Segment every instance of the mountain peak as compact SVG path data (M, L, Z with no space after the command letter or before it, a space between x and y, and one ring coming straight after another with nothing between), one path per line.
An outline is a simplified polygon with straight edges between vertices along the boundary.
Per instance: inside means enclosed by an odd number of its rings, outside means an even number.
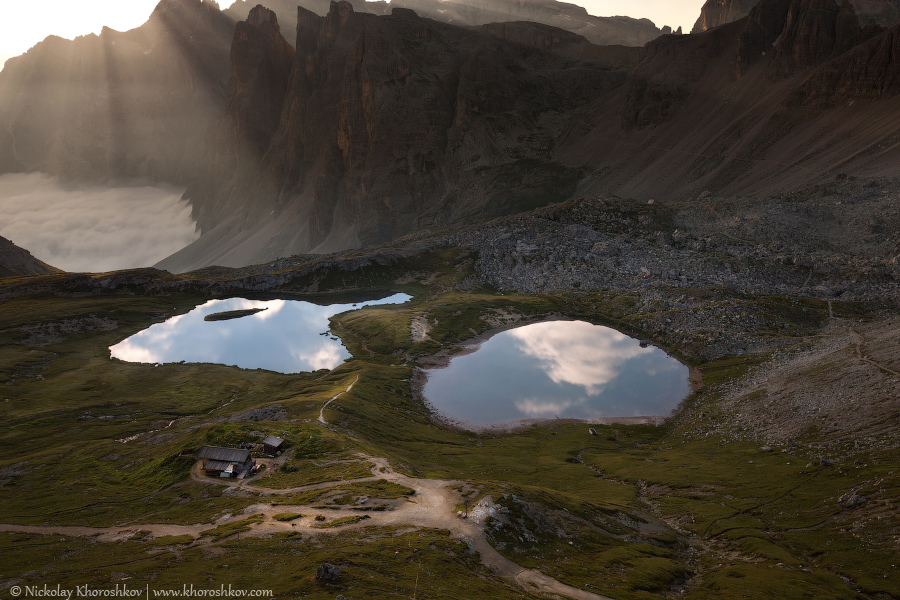
M247 18L246 22L255 27L261 27L267 25L272 26L275 30L280 32L280 29L277 18L276 13L270 10L261 4L257 4L250 12Z
M330 4L329 16L333 18L336 17L340 19L341 26L345 25L348 18L355 12L352 4L345 0L336 1L332 0Z

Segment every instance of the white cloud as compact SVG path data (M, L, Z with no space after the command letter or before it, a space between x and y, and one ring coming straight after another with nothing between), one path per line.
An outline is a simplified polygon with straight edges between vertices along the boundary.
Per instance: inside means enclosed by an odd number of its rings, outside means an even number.
M110 348L111 357L119 359L127 362L140 363L157 363L162 361L162 355L154 349L134 344L130 341L126 340Z
M614 330L576 321L540 323L512 330L509 334L521 342L521 351L539 360L541 369L556 383L567 383L584 387L588 394L595 395L618 375L620 365L633 357L653 352L652 348L641 348L638 342L621 333Z
M700 12L705 0L576 0L574 3L585 7L590 15L607 16L622 15L637 18L650 18L659 28L667 24L676 30L680 25L689 33Z
M586 398L582 398L575 400L550 401L542 399L527 399L519 400L514 403L516 408L524 415L530 418L555 418L562 414L569 409L578 406L582 406L586 404Z
M308 370L313 371L324 369L332 369L339 365L343 362L339 345L335 343L333 344L326 344L319 347L316 352L310 353L298 352L295 356L304 366L308 364Z
M263 304L257 308L265 308L266 310L255 314L253 317L258 320L264 321L277 315L287 305L286 301L280 300L275 300L262 303Z
M150 266L196 240L199 235L190 217L190 206L181 199L182 191L172 187L137 186L133 187L67 186L54 177L38 173L0 175L0 234L29 251L37 258L66 271L79 272L101 272L119 269Z

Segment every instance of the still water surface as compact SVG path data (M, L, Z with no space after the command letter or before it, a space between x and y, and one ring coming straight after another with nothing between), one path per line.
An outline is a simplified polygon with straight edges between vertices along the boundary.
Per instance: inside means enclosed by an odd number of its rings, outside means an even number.
M154 325L111 347L111 356L128 362L151 363L191 362L225 364L250 369L260 368L285 373L299 373L334 368L351 356L336 336L323 335L329 328L328 317L363 306L406 303L412 297L406 294L396 294L380 300L322 306L308 302L285 300L261 301L238 298L210 301L185 314ZM229 310L265 309L250 316L221 321L204 321L205 316Z
M500 333L487 340L473 353L455 357L446 368L430 370L423 394L438 412L467 426L492 426L519 420L562 418L588 420L606 417L661 416L669 414L689 392L688 368L653 346L642 348L639 341L612 329L577 321L557 321L529 325Z

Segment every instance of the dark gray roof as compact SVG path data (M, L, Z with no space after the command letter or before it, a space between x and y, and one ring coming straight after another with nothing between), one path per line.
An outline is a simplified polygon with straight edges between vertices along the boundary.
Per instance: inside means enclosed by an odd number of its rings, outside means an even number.
M229 461L207 460L204 466L204 470L219 471L223 471L229 467L227 466L234 464L234 462Z
M196 454L198 458L217 461L222 461L243 463L250 459L251 454L249 450L243 449L227 448L207 446L203 446Z
M272 435L268 435L262 442L262 444L270 446L277 447L284 443L284 439Z

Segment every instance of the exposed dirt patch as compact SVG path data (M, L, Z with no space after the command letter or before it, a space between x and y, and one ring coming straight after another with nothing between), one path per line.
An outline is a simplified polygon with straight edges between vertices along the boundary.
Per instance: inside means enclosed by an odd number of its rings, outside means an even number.
M367 512L364 519L345 519L349 516L360 516L353 507L343 508L259 504L249 507L240 515L230 515L216 521L215 526L244 520L248 514L261 515L261 519L249 525L243 536L264 536L278 532L292 531L312 537L369 526L410 526L446 529L480 554L483 564L498 576L512 580L528 591L583 600L610 600L605 597L566 585L535 570L524 569L503 556L488 543L481 519L462 519L457 517L454 508L462 499L458 491L463 482L413 478L395 472L385 458L366 457L372 464L372 471L380 475L351 481L362 482L384 479L413 489L416 493L408 500L399 500L392 511ZM191 535L197 544L202 544L208 556L228 553L227 549L215 544L231 538L225 537L214 541L200 535L211 526L206 523L188 526L151 524L125 527L94 528L88 527L0 525L0 531L87 536L103 541L118 541L132 537L137 531L146 532L152 537ZM346 480L283 490L265 490L273 494L288 494L306 490L325 489L351 483ZM242 484L206 478L199 474L199 462L192 472L193 479L219 485L223 483L238 486ZM276 520L275 515L294 511L305 515L289 522ZM491 506L489 498L484 504L486 517ZM334 527L321 528L323 522L338 525ZM250 486L241 486L245 489L257 489Z
M419 342L428 340L432 340L428 334L432 327L425 316L421 316L413 318L410 325L411 333L411 338L413 342Z

